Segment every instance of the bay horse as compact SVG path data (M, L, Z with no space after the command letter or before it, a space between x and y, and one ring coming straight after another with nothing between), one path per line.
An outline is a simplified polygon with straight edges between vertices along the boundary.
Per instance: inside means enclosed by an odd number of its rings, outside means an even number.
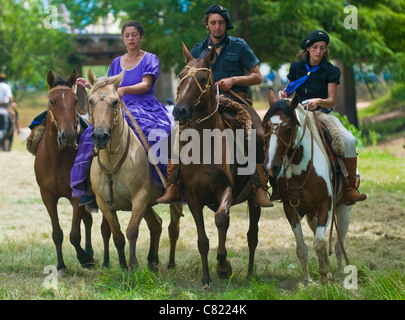
M295 236L296 244L296 252L301 264L305 283L306 285L310 280L307 264L308 249L305 243L301 227L301 220L306 214L308 223L314 234L313 243L319 261L319 273L322 279L329 277L328 271L329 261L326 246L326 230L331 219L334 207L337 220L336 225L338 236L335 246L337 261L337 273L341 272L343 255L348 263L344 248L344 241L350 221L351 206L345 206L342 200L343 180L341 175L334 175L325 150L313 118L299 103L299 97L295 96L293 100L287 99L277 101L268 111L263 119L266 135L267 151L265 165L265 171L272 177L277 177L280 195L285 213Z
M117 210L131 211L132 215L126 230L126 235L129 242L129 266L133 267L138 265L136 254L136 243L142 218L144 218L150 231L150 247L148 257L148 266L155 272L159 263L158 254L159 244L162 227L162 220L152 208L156 203L156 199L163 195L164 189L156 185L153 180L147 154L140 141L128 124L124 116L119 95L117 89L121 83L125 71L116 76L97 79L89 68L86 76L93 89L89 92L90 117L93 128L92 139L97 152L97 160L93 159L90 171L91 184L99 207L103 214L102 233L104 244L104 268L109 264L109 239L112 232L115 245L118 252L120 266L124 269L129 269L124 251L125 243L125 237L121 231L117 214ZM175 267L175 248L179 233L179 221L182 214L181 206L170 204L171 220L169 227L170 249L169 268Z
M215 214L215 223L218 230L217 269L217 277L225 279L230 277L232 273L231 262L227 260L226 237L230 221L229 213L232 205L243 202L247 200L249 209L249 229L247 234L249 251L249 261L248 274L252 275L254 263L254 256L258 241L258 224L261 212L260 206L256 205L253 199L253 190L244 193L244 197L237 200L241 192L251 185L249 175L238 174L239 163L233 164L226 160L229 150L227 143L224 139L210 150L208 157L212 161L206 164L207 155L204 155L204 143L192 140L188 144L194 145L193 150L200 150L199 161L188 163L180 162L180 178L184 186L187 203L195 221L198 237L198 247L202 262L202 282L203 288L208 288L212 281L209 273L207 256L209 251L209 240L205 231L203 208L207 205ZM215 92L212 72L210 67L215 58L215 45L204 59L194 59L183 42L183 54L187 64L179 74L180 79L175 107L173 113L175 119L182 125L187 124L187 127L197 132L199 137L204 137L204 130L218 130L222 133L225 129L229 128L218 111L219 99ZM213 160L220 151L222 156L220 163Z
M77 152L77 144L80 128L79 113L84 114L86 105L84 99L78 99L77 95L72 88L76 81L77 76L74 70L66 80L56 76L50 70L46 78L50 89L48 96L48 101L45 131L38 145L34 165L36 180L40 188L41 196L50 217L52 225L52 237L56 247L58 263L57 268L58 272L62 274L67 270L63 258L62 250L63 232L59 223L57 205L59 199L63 197L69 200L73 208L72 224L70 235L70 241L76 250L77 257L82 266L87 267L93 265L93 250L91 244L91 238L92 216L84 208L79 206L79 200L72 197L72 191L70 185L70 174ZM85 226L85 250L80 246L81 239L80 226L82 219ZM79 100L84 103L79 105Z

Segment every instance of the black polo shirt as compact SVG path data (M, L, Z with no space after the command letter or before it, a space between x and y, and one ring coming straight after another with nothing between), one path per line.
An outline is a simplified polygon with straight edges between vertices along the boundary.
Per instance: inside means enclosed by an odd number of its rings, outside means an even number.
M300 102L310 99L315 98L319 98L324 99L328 98L328 83L335 83L339 84L340 74L340 69L332 64L324 58L319 64L320 68L315 72L311 73L307 80L299 87L296 89L296 93L300 98ZM299 61L291 63L290 69L287 78L291 81L296 80L306 75L309 71L305 68L307 63L310 68L314 68L309 63L308 58Z

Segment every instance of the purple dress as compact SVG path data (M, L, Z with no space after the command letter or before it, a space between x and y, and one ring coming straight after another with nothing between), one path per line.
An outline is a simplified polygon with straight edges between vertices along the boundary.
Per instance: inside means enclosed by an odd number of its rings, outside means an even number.
M168 112L166 108L153 96L154 88L154 83L150 90L142 94L125 94L122 99L138 123L146 137L151 147L158 141L153 140L149 141L149 133L154 129L162 129L166 132L168 137L173 122L173 118ZM77 197L86 194L88 184L87 180L93 158L92 156L93 144L91 137L92 133L92 126L89 126L81 136L79 143L79 149L71 173L71 180L72 196ZM133 85L141 82L144 75L153 75L156 82L159 71L159 61L156 55L146 52L141 61L132 69L126 70L120 87ZM110 67L109 76L114 76L120 74L123 69L121 67L121 57L114 59ZM151 163L152 177L157 185L162 186L160 179L153 165ZM166 164L159 163L158 165L163 174L167 177L166 170ZM134 131L139 138L132 123L124 112L124 115L129 125ZM160 155L156 154L157 158Z

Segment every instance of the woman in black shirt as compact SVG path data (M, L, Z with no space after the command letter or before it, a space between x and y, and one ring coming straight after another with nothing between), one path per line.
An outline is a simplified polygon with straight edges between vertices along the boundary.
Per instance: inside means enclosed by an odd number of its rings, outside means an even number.
M336 91L340 76L340 69L335 66L328 61L329 57L328 52L329 36L323 31L317 30L310 33L301 44L302 51L296 56L298 61L291 64L288 76L289 82L284 90L279 92L279 99L286 98L295 90L300 99L301 103L306 102L306 107L310 110L320 110L330 116L337 125L342 135L345 147L344 160L348 173L349 185L344 192L344 201L346 205L351 205L358 201L363 201L368 197L364 194L359 194L356 188L357 159L356 142L355 138L341 123L333 114L332 109L335 105Z

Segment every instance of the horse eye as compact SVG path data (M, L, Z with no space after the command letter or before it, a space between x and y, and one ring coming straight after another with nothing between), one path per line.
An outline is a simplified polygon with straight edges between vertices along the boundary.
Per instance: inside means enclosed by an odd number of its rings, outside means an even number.
M49 99L50 104L53 105L54 105L54 101L51 99Z
M118 99L113 101L113 106L117 106L120 102L120 100Z
M75 104L78 104L78 99L76 99L75 102Z
M91 107L92 106L94 105L94 101L91 99L89 99L89 103Z

